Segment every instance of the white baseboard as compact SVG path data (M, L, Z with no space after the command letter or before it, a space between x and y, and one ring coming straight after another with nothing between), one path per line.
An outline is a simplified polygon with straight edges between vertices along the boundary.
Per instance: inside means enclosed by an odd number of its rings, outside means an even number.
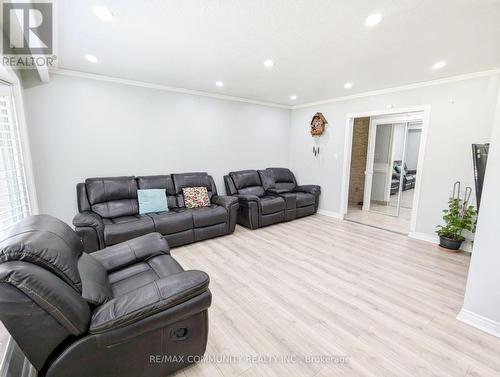
M422 232L410 232L408 236L411 238L412 238L428 242L435 244L439 244L439 238L437 235L424 233Z
M341 214L336 212L334 212L320 209L319 208L317 212L319 213L319 214L334 218L343 220L344 218L345 217Z
M428 242L435 244L439 244L439 236L438 236L434 234L429 234L421 232L410 232L409 237L412 238ZM467 240L462 243L461 250L464 251L468 252L472 252L472 241L468 240Z
M500 323L490 319L477 314L466 309L462 308L460 312L456 318L461 321L469 325L479 329L490 334L500 338Z

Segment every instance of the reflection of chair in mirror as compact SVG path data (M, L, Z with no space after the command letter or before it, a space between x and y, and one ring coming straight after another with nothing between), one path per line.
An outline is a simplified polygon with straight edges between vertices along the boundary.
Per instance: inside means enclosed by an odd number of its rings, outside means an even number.
M393 171L391 185L391 195L396 194L399 190L399 186L401 179L401 173L403 173L403 182L402 191L404 191L415 188L416 170L412 169L408 169L405 162L403 170L402 171L401 166L402 160L395 160L393 166Z

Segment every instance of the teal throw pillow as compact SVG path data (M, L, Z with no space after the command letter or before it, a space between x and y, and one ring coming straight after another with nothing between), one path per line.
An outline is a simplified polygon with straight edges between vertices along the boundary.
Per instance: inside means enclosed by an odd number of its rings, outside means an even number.
M147 189L145 190L139 190L137 191L139 207L139 214L143 214L157 212L161 212L168 211L167 198L165 189Z

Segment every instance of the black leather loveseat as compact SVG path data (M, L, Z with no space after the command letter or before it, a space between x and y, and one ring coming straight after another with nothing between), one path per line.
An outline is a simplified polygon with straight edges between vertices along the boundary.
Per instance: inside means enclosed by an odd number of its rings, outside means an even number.
M234 232L238 207L238 200L232 197L218 195L216 186L211 176L206 173L186 173L180 174L132 177L91 178L77 185L77 196L79 213L73 218L73 225L83 241L85 251L90 252L104 248L150 232L159 232L166 238L170 246L177 246ZM139 215L137 189L165 189L169 210L165 212ZM185 208L182 189L188 187L206 187L211 201L210 207L189 209Z
M313 214L317 211L321 191L318 185L297 185L294 174L287 168L268 168L264 170L247 170L231 172L224 177L227 194L238 198L240 206L238 212L238 223L250 229L254 229L284 221L289 221L301 217Z
M46 215L28 217L16 224L0 242L0 319L30 362L37 369L39 377L135 377L139 376L162 377L200 359L205 351L208 332L207 310L211 303L208 275L200 271L186 271L170 256L168 244L160 234L153 233L89 254L83 252L80 238L68 225L57 219Z

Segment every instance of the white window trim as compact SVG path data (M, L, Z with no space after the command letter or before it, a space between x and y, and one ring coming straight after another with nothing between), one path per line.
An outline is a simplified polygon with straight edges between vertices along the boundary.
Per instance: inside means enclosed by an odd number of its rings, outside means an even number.
M12 99L16 113L17 124L19 135L23 160L25 177L31 212L32 215L39 213L38 202L36 192L34 174L32 162L28 132L24 108L23 92L21 82L19 78L11 67L6 67L0 64L0 80L1 80L11 85ZM18 347L13 347L14 343L11 336L9 335L8 347L0 365L0 375L8 374L10 367L10 363L13 352L21 352ZM28 368L23 367L23 374L27 377L31 377L36 375L35 370L29 363L26 357L24 363Z
M17 122L24 164L26 178L26 182L30 205L32 215L38 214L39 210L35 184L35 181L31 155L29 138L24 108L23 92L21 82L19 78L11 67L0 66L0 79L11 85L14 105L16 112Z

